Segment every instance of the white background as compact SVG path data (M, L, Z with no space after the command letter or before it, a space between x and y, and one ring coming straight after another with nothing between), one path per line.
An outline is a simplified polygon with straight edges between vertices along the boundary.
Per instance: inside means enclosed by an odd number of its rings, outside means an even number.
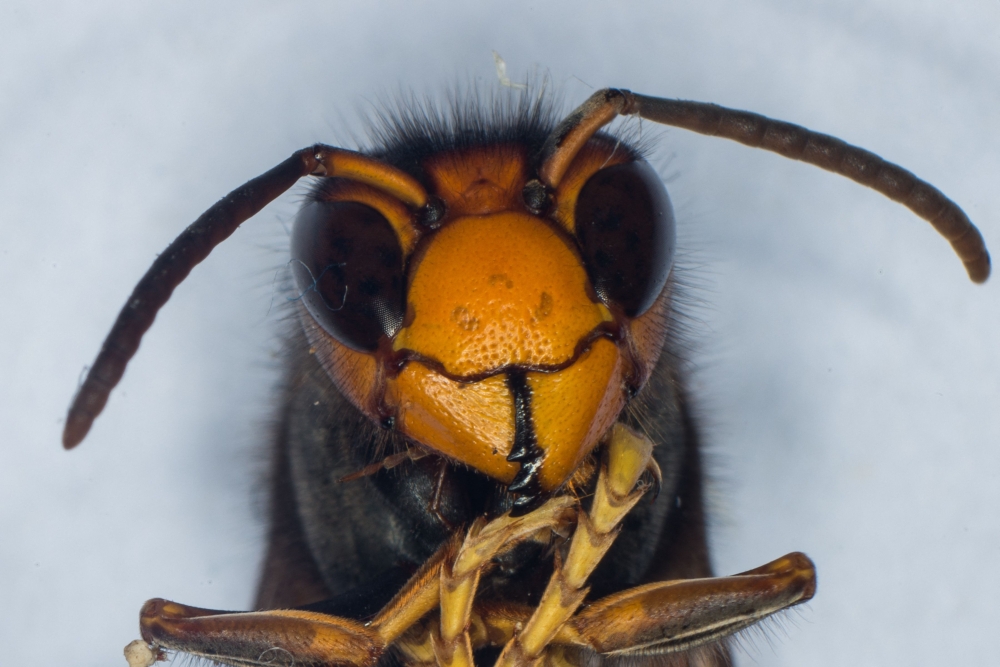
M436 97L457 81L495 82L491 48L504 55L515 80L534 70L549 74L571 105L605 85L746 108L842 137L908 167L956 199L1000 249L1000 4L985 0L955 3L900 0L649 3L459 3L430 10L424 3L322 2L115 3L6 2L0 8L0 588L0 662L9 665L124 665L120 648L138 636L137 612L154 595L213 608L247 608L262 551L258 483L273 407L281 324L270 302L297 195L287 196L249 222L192 274L162 313L87 441L69 454L59 444L63 415L79 379L137 279L168 242L219 196L316 140L352 147L372 99L404 89ZM792 550L806 551L819 566L818 596L740 656L742 665L912 665L993 663L1000 615L1000 479L1000 299L1000 280L974 287L944 241L908 211L839 177L734 144L671 130L660 133L653 163L669 177L691 282L695 282L695 387L711 445L714 559L720 574L749 569Z

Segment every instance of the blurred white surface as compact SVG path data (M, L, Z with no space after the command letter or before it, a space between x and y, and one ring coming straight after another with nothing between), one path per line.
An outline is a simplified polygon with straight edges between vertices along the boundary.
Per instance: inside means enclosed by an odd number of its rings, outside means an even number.
M744 108L833 134L902 164L955 198L1000 249L1000 6L995 2L931 3L896 0L661 3L456 3L435 9L404 2L35 3L9 0L0 7L0 282L0 434L0 663L14 665L124 665L121 647L138 636L137 612L146 598L163 597L209 608L246 608L263 548L255 492L272 411L279 324L269 307L296 195L284 197L247 224L193 273L165 308L86 442L69 454L58 445L64 412L80 377L138 277L177 233L224 193L316 140L352 147L371 99L403 89L438 97L457 80L495 80L491 49L503 54L514 81L533 71L548 72L571 106L605 85ZM944 241L908 211L841 178L743 146L643 124L659 137L653 163L667 174L698 299L695 388L712 454L715 560L720 574L746 570L794 549L807 552L819 566L816 599L740 657L742 665L911 665L991 663L1000 616L1000 479L1000 305L998 280L974 287Z

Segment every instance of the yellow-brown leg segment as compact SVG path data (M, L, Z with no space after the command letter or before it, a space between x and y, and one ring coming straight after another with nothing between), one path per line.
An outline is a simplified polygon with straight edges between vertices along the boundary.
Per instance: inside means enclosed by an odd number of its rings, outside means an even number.
M683 651L721 639L752 625L777 612L813 598L816 586L815 568L810 559L801 553L791 553L759 568L733 576L654 583L621 592L594 602L581 611L568 625L567 637L577 635L583 644L601 654L660 653Z
M158 599L147 601L142 610L140 620L142 637L149 644L187 653L229 665L244 667L286 662L306 666L317 666L335 664L353 667L367 667L375 663L386 647L376 632L355 621L313 612L292 610L240 613L228 613L196 608Z
M546 659L557 657L552 651L564 648L584 648L606 655L650 654L686 651L718 640L756 623L773 614L810 599L815 591L816 581L813 563L802 553L792 553L758 568L734 576L661 582L638 587L609 596L586 606L555 633L546 652ZM494 602L475 605L474 610L475 625L480 628L473 640L474 647L507 643L516 635L516 629L529 622L534 609L526 606Z
M458 535L443 546L368 624L315 612L299 610L278 610L238 613L201 609L158 599L147 601L140 615L141 637L157 651L162 648L187 653L237 667L274 664L284 659L297 665L342 665L346 667L371 667L389 646L398 640L401 650L420 662L427 657L427 629L415 628L413 632L407 632L434 608L441 607L441 632L433 632L435 662L442 666L472 667L467 631L472 601L480 573L492 558L518 542L544 530L554 528L570 520L576 503L571 497L554 498L533 512L515 519L505 515L487 524L477 521L462 542Z
M432 633L432 644L438 667L473 667L472 648L469 633L472 604L481 574L495 556L521 541L539 533L554 528L565 521L573 511L575 500L565 495L550 500L534 511L516 518L506 514L488 523L478 521L470 528L460 549L453 559L447 560L441 569L440 588L440 623L436 631Z
M605 452L591 508L589 514L581 514L565 561L556 560L555 570L537 608L520 632L507 642L497 662L498 667L526 667L539 661L545 649L564 625L574 614L588 592L584 584L617 536L618 524L640 499L646 489L633 490L641 475L651 466L652 442L622 424L616 424L612 430Z
M157 599L146 602L139 616L142 638L156 649L164 648L207 658L220 663L242 667L282 664L282 660L299 665L341 665L353 667L369 667L375 663L387 647L417 621L438 606L441 564L457 551L460 542L456 539L448 542L433 555L367 626L353 620L300 610L280 610L240 613L206 610Z

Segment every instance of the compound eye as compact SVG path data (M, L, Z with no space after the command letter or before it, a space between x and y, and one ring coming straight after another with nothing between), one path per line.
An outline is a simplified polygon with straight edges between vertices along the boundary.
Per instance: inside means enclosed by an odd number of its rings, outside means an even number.
M357 351L374 352L381 336L393 336L401 325L404 311L402 250L394 229L382 214L369 206L355 202L334 202L312 201L303 206L295 221L292 237L292 270L298 292L310 314L323 329L341 343Z
M649 309L663 290L672 266L675 244L675 223L672 208L665 188L653 169L644 160L606 167L589 178L580 191L575 208L576 231L589 277L599 297L606 303L619 305L628 317L636 317Z

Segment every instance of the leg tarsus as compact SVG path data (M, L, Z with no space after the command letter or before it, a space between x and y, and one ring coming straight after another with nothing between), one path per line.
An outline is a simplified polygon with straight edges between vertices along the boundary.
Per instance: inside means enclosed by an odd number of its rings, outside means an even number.
M575 500L565 495L551 499L537 509L522 516L515 517L508 513L488 523L477 521L470 528L459 552L441 569L440 624L433 636L434 652L440 667L473 667L472 645L469 634L473 602L480 576L496 556L540 531L555 529L566 521L575 508Z
M617 536L619 523L647 490L645 486L635 487L648 468L653 446L650 440L619 423L612 428L604 453L603 461L589 514L580 516L564 563L557 560L555 570L536 609L521 631L508 641L497 661L497 667L523 667L540 662L547 646L577 610L589 591L583 586Z

